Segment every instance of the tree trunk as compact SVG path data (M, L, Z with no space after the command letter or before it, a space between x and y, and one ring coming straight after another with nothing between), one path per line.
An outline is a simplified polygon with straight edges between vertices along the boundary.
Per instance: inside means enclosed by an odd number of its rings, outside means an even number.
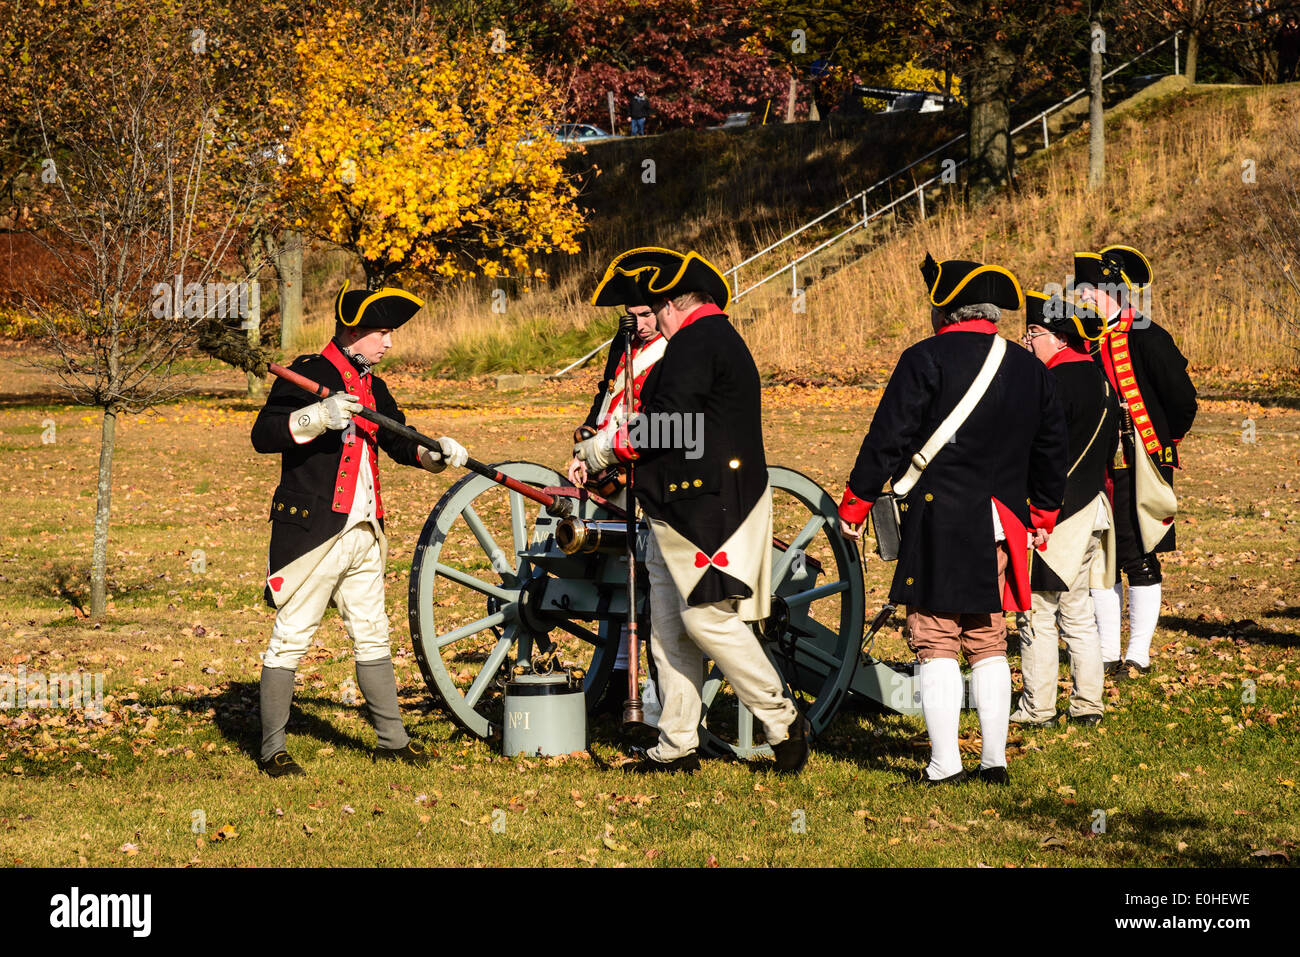
M302 291L303 245L302 234L290 231L285 233L282 237L278 262L278 286L281 321L280 347L287 355L294 347L294 342L300 330L302 318Z
M1186 53L1185 58L1184 71L1188 84L1194 84L1196 80L1197 64L1199 45L1199 29L1194 28L1187 33Z
M1103 87L1103 35L1100 23L1093 21L1090 25L1091 44L1089 86L1089 121L1090 125L1088 187L1089 191L1098 189L1103 185L1105 176L1105 141Z
M970 169L967 184L967 195L970 200L979 201L1010 184L1013 175L1014 153L1010 136L1010 107L1008 90L1016 65L1015 54L999 41L995 40L985 45L963 84L969 103L969 120L968 153Z
M101 443L97 487L97 500L93 534L91 577L91 617L96 620L102 619L106 612L106 580L107 548L110 514L112 469L115 446L115 430L118 411L114 406L105 407L101 428Z

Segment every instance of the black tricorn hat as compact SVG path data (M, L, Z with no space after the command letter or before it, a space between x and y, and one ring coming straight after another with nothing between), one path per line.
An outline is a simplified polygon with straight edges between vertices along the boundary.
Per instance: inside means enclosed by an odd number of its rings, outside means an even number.
M1133 282L1126 272L1124 259L1119 252L1103 250L1099 252L1075 252L1073 261L1074 275L1074 284L1076 288L1086 285L1095 287L1100 286L1118 290L1132 288Z
M1142 287L1148 285L1152 278L1152 270L1149 260L1138 250L1130 246L1119 244L1112 244L1102 248L1099 253L1103 255L1111 254L1117 256L1121 259L1123 271L1132 287Z
M731 291L721 271L697 253L683 253L659 247L639 247L623 252L611 262L592 296L592 304L597 306L644 305L654 299L669 298L688 292L700 292L709 295L720 309L725 310L730 302Z
M1056 295L1030 290L1025 293L1026 327L1037 325L1068 341L1086 338L1095 338L1100 329L1100 316L1089 308L1075 305Z
M981 303L989 303L1005 309L1024 309L1024 296L1015 275L1003 267L962 260L947 260L937 263L928 252L921 268L932 306L950 311L963 306Z
M425 304L423 300L403 290L387 287L376 290L363 289L350 291L346 280L336 299L336 320L343 325L352 328L376 329L381 328L395 329L409 320Z

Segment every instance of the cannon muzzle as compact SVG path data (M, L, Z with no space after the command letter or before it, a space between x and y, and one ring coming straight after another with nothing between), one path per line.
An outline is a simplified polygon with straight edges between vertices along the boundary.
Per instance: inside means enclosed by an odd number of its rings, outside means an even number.
M571 516L560 521L555 533L556 543L565 554L622 554L626 551L628 540L626 522L613 520L586 520Z

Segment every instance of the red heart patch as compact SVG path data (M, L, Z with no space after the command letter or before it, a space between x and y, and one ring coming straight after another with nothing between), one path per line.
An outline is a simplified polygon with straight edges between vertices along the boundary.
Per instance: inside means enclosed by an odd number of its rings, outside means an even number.
M268 579L268 582L273 591L279 591L283 583L284 579L279 576Z
M697 551L695 558L695 567L699 568L704 567L709 564L709 558L701 551Z
M716 567L727 567L729 563L725 552L720 551L714 556L713 563Z

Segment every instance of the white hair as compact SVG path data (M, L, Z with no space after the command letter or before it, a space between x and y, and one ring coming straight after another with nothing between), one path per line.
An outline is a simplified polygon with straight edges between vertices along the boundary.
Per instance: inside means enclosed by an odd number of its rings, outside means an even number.
M997 323L1001 316L1001 309L992 303L973 303L945 312L945 325L972 319L984 319Z

